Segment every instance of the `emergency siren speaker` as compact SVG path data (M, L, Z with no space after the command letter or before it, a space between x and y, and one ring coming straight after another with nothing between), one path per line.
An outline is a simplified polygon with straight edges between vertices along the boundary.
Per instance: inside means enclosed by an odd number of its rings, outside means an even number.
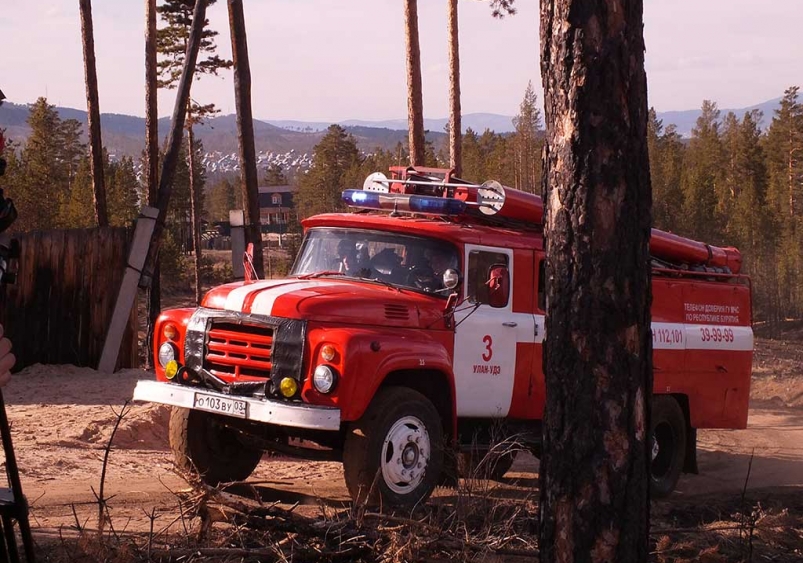
M389 193L389 184L388 179L382 172L375 172L366 177L363 186L363 190L368 192Z
M505 187L498 182L490 179L476 189L476 201L482 214L541 226L543 217L543 203L540 196Z

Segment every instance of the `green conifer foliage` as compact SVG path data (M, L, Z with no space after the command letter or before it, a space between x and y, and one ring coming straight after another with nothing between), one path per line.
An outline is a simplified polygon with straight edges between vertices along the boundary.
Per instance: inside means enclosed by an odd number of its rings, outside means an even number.
M19 218L13 228L18 231L41 230L71 226L62 222L62 208L69 199L70 192L86 147L80 141L81 124L75 120L62 120L52 105L48 104L46 98L39 98L29 109L28 123L31 133L17 156L9 162L8 179L4 182L8 190L6 195L13 198L19 210Z
M681 186L684 195L683 212L683 229L687 235L710 243L719 243L721 239L721 230L716 211L718 198L721 194L721 185L723 153L719 119L720 113L715 102L704 100L701 113L692 132L692 137L685 155Z
M685 147L673 123L664 128L662 121L658 120L654 108L649 111L648 126L648 139L653 195L653 215L655 227L666 230L675 230L679 228L683 205L683 193L681 189L681 177L685 152Z
M207 203L206 212L209 219L212 222L229 220L229 211L233 209L242 209L242 192L239 185L228 178L223 178L217 182L210 188L208 196L206 199Z
M514 187L529 193L541 193L541 152L544 141L543 129L540 111L537 105L537 98L531 82L528 82L524 97L520 105L519 113L513 120L515 131L512 140L512 147L514 155Z
M341 200L341 194L344 189L361 186L363 178L360 178L360 165L362 160L355 139L340 126L333 123L321 140L314 148L312 165L309 171L300 178L298 191L295 198L298 215L302 219L314 214L344 210L345 206Z
M777 294L776 306L779 311L777 318L799 318L803 313L803 106L798 99L799 87L794 86L787 89L770 126L765 143L769 181L767 192L767 197L773 216L773 226L776 230L776 240Z

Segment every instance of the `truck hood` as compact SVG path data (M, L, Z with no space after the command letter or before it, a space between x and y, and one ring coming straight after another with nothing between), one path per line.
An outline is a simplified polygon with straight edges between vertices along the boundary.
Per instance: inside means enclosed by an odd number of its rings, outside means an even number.
M227 284L213 289L204 298L202 306L210 308L285 318L293 318L335 323L408 327L434 327L441 324L446 301L409 290L400 290L375 283L344 279L321 278L306 280L289 279Z

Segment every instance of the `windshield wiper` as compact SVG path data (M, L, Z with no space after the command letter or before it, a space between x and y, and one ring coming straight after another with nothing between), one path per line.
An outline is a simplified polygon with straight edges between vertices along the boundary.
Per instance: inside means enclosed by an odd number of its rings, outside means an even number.
M333 270L327 270L325 271L315 272L299 275L296 278L305 280L327 276L342 276L365 281L380 283L401 293L401 288L389 282L381 279L364 276L352 276L347 273Z
M401 288L395 285L388 281L381 279L361 276L357 279L379 283L396 290L398 292L402 292Z
M325 276L345 276L347 275L343 272L332 270L324 270L326 271L315 272L299 275L296 277L299 279L310 279Z

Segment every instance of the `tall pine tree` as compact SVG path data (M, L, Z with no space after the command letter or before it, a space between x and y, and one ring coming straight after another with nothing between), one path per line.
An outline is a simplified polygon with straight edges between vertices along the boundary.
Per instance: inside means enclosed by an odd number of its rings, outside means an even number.
M684 194L683 215L683 234L711 243L719 243L721 230L716 212L723 159L722 142L720 136L719 111L715 102L704 100L702 107L702 111L696 122L685 157L681 185Z
M295 197L296 207L299 217L303 218L319 213L332 212L344 210L345 206L341 200L341 192L358 178L361 159L355 139L340 125L331 125L322 139L314 148L312 164L309 171L300 178L298 190Z
M160 77L159 86L170 89L176 87L181 76L193 18L194 3L183 0L165 0L164 4L156 9L167 26L157 31L157 50L163 57L158 63ZM217 113L214 104L199 104L190 98L188 102L186 126L188 133L188 161L190 185L190 219L194 257L195 283L196 301L200 302L201 294L201 222L203 185L196 185L195 180L202 171L193 132L194 125L201 123L207 118ZM218 32L209 28L208 20L205 20L195 74L196 79L200 79L203 75L218 75L219 71L231 67L233 62L221 58L216 53L217 46L215 40ZM208 0L207 5L213 5L217 0Z
M513 135L513 140L515 179L514 187L523 191L533 193L541 193L541 150L543 146L543 130L540 111L537 105L537 98L532 85L529 81L523 99L520 105L519 113L513 120L515 131Z

